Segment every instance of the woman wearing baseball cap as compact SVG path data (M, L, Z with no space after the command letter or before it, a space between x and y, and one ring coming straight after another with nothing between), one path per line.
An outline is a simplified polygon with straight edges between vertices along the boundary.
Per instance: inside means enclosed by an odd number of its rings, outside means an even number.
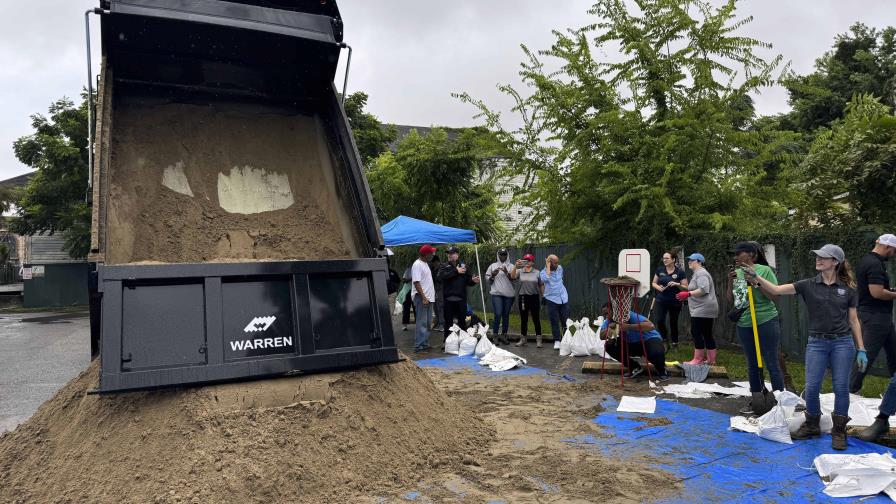
M517 262L511 278L519 281L519 307L521 319L521 337L515 346L522 346L527 345L528 319L531 314L536 336L536 344L537 348L542 348L542 331L540 317L540 297L543 293L544 285L540 277L540 271L534 267L535 257L533 253L527 253Z
M795 439L805 439L820 436L820 394L822 382L827 369L831 369L835 402L833 414L832 449L845 450L847 446L846 425L848 421L850 374L854 360L862 372L868 363L856 308L857 304L856 283L850 266L842 249L838 245L828 244L813 251L818 275L789 284L777 285L758 275L755 269L748 267L741 268L751 283L756 283L763 293L772 296L798 294L803 300L809 313L809 339L806 350L805 364L806 382L804 396L806 403L806 422L791 436Z
M693 273L690 283L686 285L682 285L676 282L671 282L667 285L684 289L675 296L680 303L689 298L688 304L691 323L691 333L694 343L694 358L686 364L707 364L712 365L716 364L717 346L712 333L713 323L718 314L719 309L713 279L705 267L705 257L699 253L693 253L687 257L688 267Z

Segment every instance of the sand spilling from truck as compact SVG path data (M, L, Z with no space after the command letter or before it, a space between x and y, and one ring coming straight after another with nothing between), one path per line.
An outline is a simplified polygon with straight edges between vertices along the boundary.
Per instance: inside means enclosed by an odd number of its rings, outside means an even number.
M605 435L589 420L603 396L590 387L532 376L498 380L473 373L422 370L410 361L352 371L201 387L101 396L84 394L99 378L96 363L68 384L16 430L0 435L0 503L169 503L392 502L415 491L435 501L460 500L465 496L477 502L499 499L514 502L633 502L673 495L680 487L668 473L648 467L649 454L610 460L598 451L572 445L566 440L582 435Z
M385 495L413 485L434 468L462 466L464 457L477 453L495 434L471 412L441 392L415 363L405 362L345 372L194 388L102 396L84 395L99 379L96 362L43 405L31 419L0 438L0 503L43 503L200 502L204 503L291 502L348 502L350 496Z
M111 143L107 226L106 263L113 264L140 262L180 263L185 262L282 260L324 260L357 257L353 225L340 198L325 134L318 118L275 110L229 104L199 105L130 100L116 105L113 121L116 132Z
M563 440L582 434L603 435L590 419L602 397L590 388L564 382L547 382L539 376L497 380L468 372L454 373L421 369L409 361L352 371L193 388L99 396L84 394L99 378L96 363L67 385L16 430L0 436L0 502L21 503L249 503L394 502L416 490L435 501L462 500L481 502L502 498L509 502L637 502L673 494L679 487L668 473L649 468L644 459L609 460L597 451L576 447Z

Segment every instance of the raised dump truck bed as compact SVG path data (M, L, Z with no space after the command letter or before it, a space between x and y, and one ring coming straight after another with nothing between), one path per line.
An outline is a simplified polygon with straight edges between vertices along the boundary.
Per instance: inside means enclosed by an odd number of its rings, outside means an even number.
M342 24L335 2L318 0L225 2L206 0L113 0L102 3L103 64L99 81L92 186L93 217L91 261L96 264L92 300L92 335L101 359L100 392L210 382L398 361L391 327L382 239L363 171L333 80L342 40Z

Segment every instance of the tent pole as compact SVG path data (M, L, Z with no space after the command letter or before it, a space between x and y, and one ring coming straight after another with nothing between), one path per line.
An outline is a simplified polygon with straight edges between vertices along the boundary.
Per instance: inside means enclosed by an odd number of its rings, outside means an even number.
M484 317L484 320L487 327L491 326L490 325L488 319L488 314L484 297L484 293L483 280L481 273L481 269L478 251L478 244L475 244L474 247L476 257L477 265L477 273L480 279L479 283Z

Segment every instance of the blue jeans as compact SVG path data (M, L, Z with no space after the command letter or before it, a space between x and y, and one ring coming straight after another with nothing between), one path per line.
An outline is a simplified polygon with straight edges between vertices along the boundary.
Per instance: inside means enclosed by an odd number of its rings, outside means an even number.
M882 400L879 410L881 415L891 416L896 414L896 373L891 378Z
M780 330L779 319L775 318L757 326L763 364L763 368L768 370L773 390L780 391L784 390L783 374L780 368L778 358L778 349L780 341ZM764 388L763 371L758 366L753 332L751 327L736 327L737 333L747 360L749 381L751 392L762 392Z
M414 298L414 303L416 316L415 339L415 343L414 350L420 350L429 347L429 332L432 322L432 311L430 305L423 306L423 297L418 294Z
M856 355L856 348L851 334L847 334L835 339L823 339L810 336L806 349L805 362L805 387L804 396L807 412L812 415L821 415L819 396L823 379L827 368L831 369L833 389L835 396L835 405L833 413L837 415L847 416L849 408L849 388L850 374Z
M491 297L494 314L494 317L492 330L495 335L507 333L509 328L509 317L514 300L514 297L492 295ZM503 322L503 331L499 331L501 326Z
M558 342L561 340L565 327L566 321L569 317L569 303L560 304L547 300L545 300L551 326L553 341Z

